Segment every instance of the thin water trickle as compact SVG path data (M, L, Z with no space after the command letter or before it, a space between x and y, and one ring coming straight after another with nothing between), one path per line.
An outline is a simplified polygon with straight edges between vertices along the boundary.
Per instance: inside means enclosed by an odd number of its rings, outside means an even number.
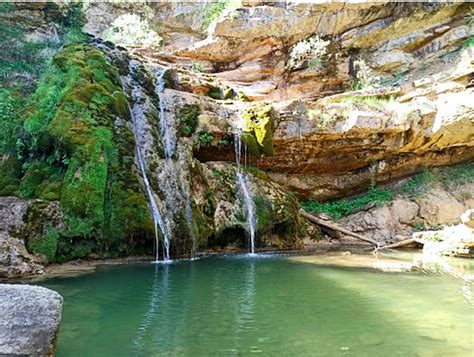
M176 150L176 129L173 118L167 115L166 110L167 105L166 101L165 90L165 76L167 72L167 68L163 68L159 67L156 73L155 92L158 96L159 102L159 106L160 130L161 138L166 158L171 158L174 154Z
M246 217L248 229L250 236L250 253L253 254L255 253L255 229L257 221L256 220L256 210L247 176L241 168L241 163L242 143L241 136L243 129L243 118L241 118L241 122L234 135L234 143L236 160L237 170L236 175L236 179L237 185L240 189L244 203L246 213Z

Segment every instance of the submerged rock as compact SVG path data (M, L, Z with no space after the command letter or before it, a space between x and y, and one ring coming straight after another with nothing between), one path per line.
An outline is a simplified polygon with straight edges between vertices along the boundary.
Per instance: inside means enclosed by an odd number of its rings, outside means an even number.
M39 286L19 285L0 284L0 355L5 355L54 356L55 344L62 312L63 298L56 292Z

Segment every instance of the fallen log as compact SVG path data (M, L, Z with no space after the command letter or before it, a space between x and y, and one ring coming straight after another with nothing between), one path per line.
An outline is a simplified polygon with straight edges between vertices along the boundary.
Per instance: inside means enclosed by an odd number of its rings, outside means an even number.
M415 243L419 243L419 240L412 238L411 239L407 239L402 241L376 248L375 251L383 250L384 249L390 249L397 248L409 245Z
M340 232L344 234L366 242L370 243L376 247L380 245L375 241L369 238L367 238L359 234L355 233L340 226L333 222L321 219L313 215L308 213L301 208L299 212L302 217L303 217L316 224L329 229Z

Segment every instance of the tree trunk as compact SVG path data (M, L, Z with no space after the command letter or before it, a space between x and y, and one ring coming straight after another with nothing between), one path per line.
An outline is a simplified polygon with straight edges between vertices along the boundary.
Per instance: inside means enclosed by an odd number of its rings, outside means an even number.
M378 247L378 242L371 239L350 231L340 226L333 222L324 220L317 217L313 215L308 213L302 209L300 209L300 215L312 222L316 224L334 231L337 231L360 240L370 243L376 247Z

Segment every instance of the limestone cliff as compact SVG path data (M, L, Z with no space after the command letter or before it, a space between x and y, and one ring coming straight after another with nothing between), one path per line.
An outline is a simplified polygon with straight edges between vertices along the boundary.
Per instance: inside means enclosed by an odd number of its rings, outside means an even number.
M242 233L249 229L243 199L236 184L236 144L243 142L243 167L256 211L257 246L285 248L300 247L303 236L311 234L298 217L298 199L324 201L363 193L377 185L391 185L426 168L460 163L474 159L474 48L473 11L465 3L335 3L309 4L285 2L173 3L91 3L84 7L59 3L12 4L2 9L0 20L15 24L3 43L18 49L18 57L4 53L3 79L6 89L0 92L4 102L0 124L4 130L0 150L2 168L0 194L51 201L60 206L65 226L55 229L58 243L52 260L151 252L154 238L153 222L161 245L170 235L172 256L185 256L204 249L232 244L243 249L249 244ZM41 237L47 237L50 227L45 227ZM43 66L52 57L52 64Z

